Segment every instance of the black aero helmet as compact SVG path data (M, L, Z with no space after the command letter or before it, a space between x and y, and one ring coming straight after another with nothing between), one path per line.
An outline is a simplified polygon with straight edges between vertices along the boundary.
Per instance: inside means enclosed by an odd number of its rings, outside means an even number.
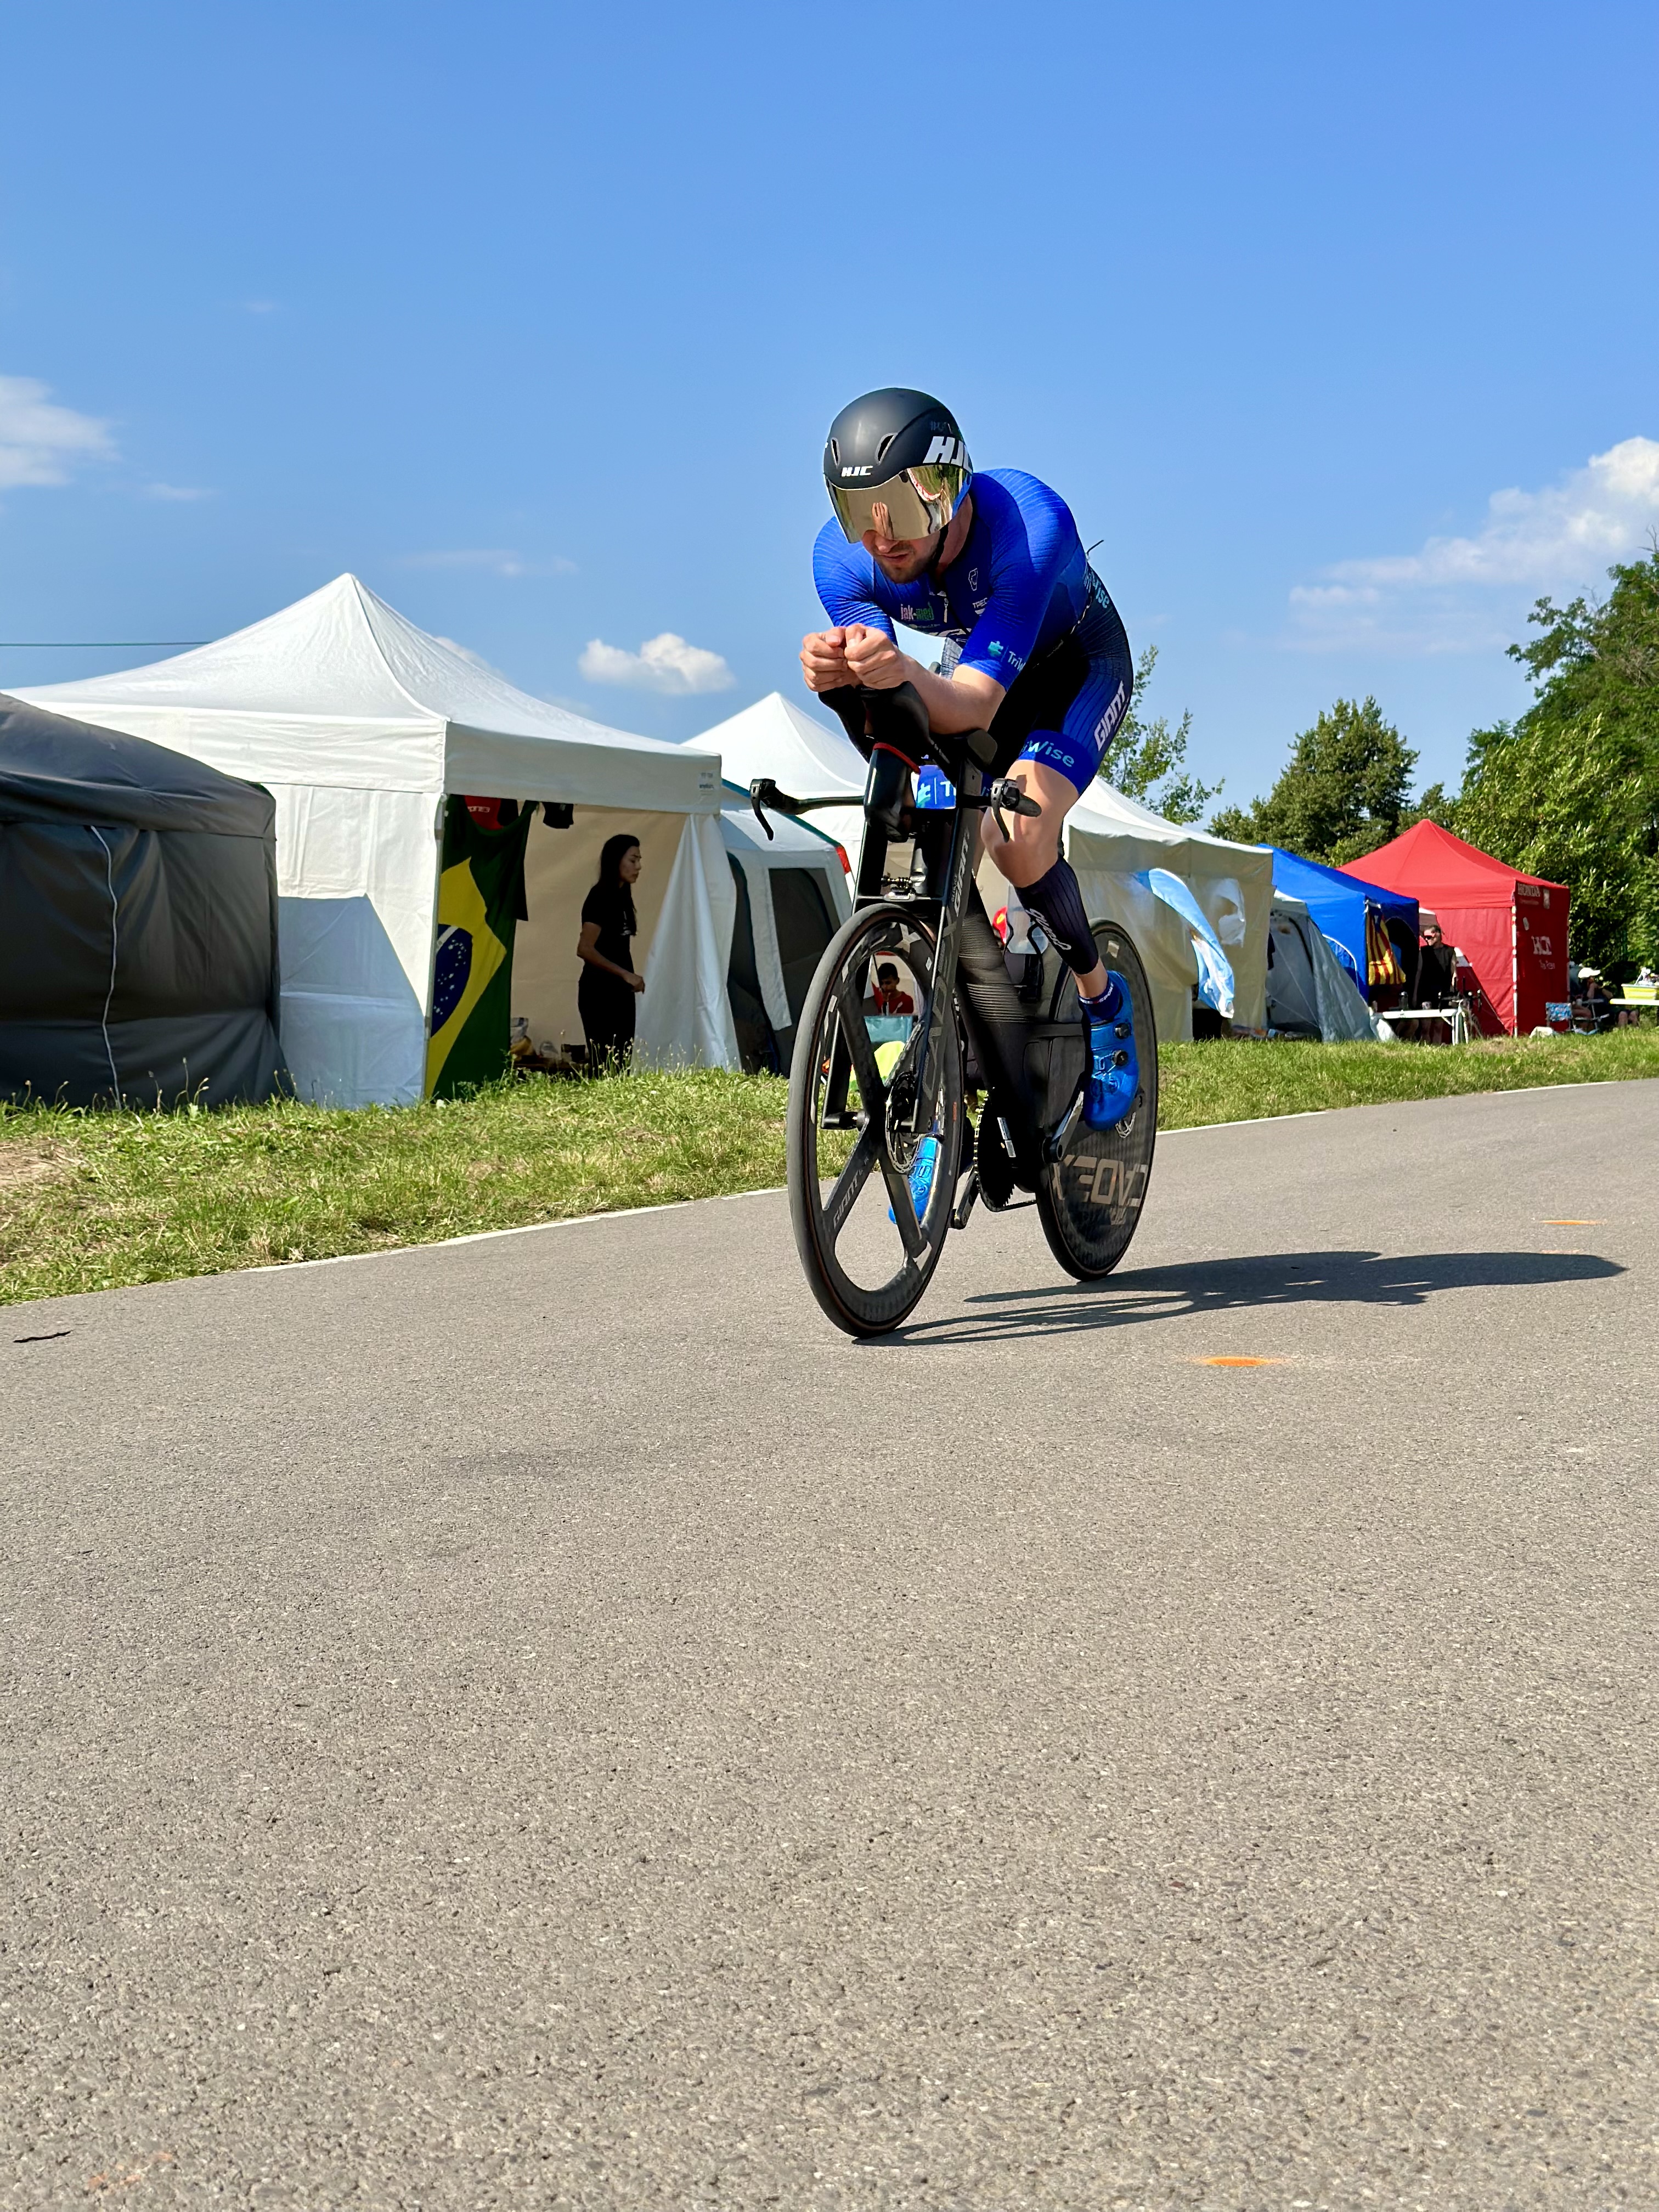
M848 539L855 543L877 525L873 509L879 501L887 508L885 536L918 539L949 525L971 474L971 464L958 425L947 408L927 394L906 388L883 388L857 398L840 412L830 427L823 457L824 477L835 509Z

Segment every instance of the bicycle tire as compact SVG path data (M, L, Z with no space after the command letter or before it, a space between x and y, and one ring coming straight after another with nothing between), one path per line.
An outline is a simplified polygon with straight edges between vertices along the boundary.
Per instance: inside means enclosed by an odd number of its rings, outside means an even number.
M908 1249L895 1217L902 1191L908 1206L907 1146L894 1138L888 1105L915 1054L929 1006L927 988L915 992L912 1013L879 1018L910 1026L909 1039L883 1077L876 1062L865 987L878 958L891 958L917 981L930 986L936 939L933 927L911 907L894 902L860 910L837 932L822 958L799 1013L791 1070L787 1131L787 1182L792 1224L804 1271L820 1308L839 1328L860 1338L883 1334L900 1325L918 1304L934 1273L948 1230L961 1164L965 1111L960 1052L954 1011L944 1030L944 1060L933 1129L941 1146L927 1204L915 1226L919 1249ZM859 1094L860 1127L849 1158L825 1194L821 1158L823 1121L839 1036L845 1026ZM860 1272L878 1279L861 1281L841 1248L856 1216ZM884 1194L897 1265L883 1275Z
M1117 1267L1134 1234L1150 1179L1158 1120L1158 1066L1155 1023L1146 973L1133 940L1121 926L1107 918L1091 924L1104 965L1123 975L1130 990L1140 1078L1137 1103L1125 1120L1109 1130L1091 1129L1079 1110L1066 1132L1061 1157L1043 1165L1036 1192L1039 1216L1049 1248L1062 1267L1079 1280L1099 1279ZM1049 1007L1050 1024L1069 1024L1070 1035L1052 1041L1046 1075L1050 1115L1063 1114L1083 1071L1085 1050L1073 974L1061 965Z

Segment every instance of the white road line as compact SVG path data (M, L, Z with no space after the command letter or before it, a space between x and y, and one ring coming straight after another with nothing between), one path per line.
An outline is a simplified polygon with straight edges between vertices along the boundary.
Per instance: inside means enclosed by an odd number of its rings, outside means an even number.
M452 1248L460 1245L623 1219L711 1202L726 1202L783 1194L783 1186L718 1194L714 1200L696 1199L613 1210L422 1242L404 1243L362 1252L213 1271L216 1274L292 1271L309 1267L322 1267ZM1176 1136L1204 1133L1212 1129L1247 1127L1302 1118L1318 1118L1357 1109L1351 1106L1252 1117L1158 1132L1160 1144ZM1445 1094L1436 1099L1364 1102L1380 1106L1448 1103L1449 1098L1534 1096L1537 1092L1580 1088L1605 1088L1621 1079L1603 1079L1576 1083L1523 1086L1507 1091ZM171 1279L211 1279L206 1276Z
M454 1246L622 1219L711 1202L727 1202L765 1195L781 1194L785 1187L777 1186L714 1195L714 1199L696 1199L599 1212L592 1214L516 1225L489 1231L469 1232L446 1238L401 1243L365 1251L216 1271L220 1273L285 1272L451 1248Z

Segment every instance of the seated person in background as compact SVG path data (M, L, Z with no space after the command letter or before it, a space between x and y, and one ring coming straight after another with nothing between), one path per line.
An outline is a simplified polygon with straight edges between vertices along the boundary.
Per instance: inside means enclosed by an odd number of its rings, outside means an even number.
M1586 1008L1597 1034L1614 1026L1614 1014L1599 969L1593 967L1583 967L1580 970L1580 986Z
M1445 1005L1453 994L1455 963L1452 949L1445 945L1438 922L1431 919L1423 927L1419 956L1418 1003L1425 1007Z
M875 1010L880 1014L912 1016L915 1012L914 998L901 988L898 971L896 963L884 961L878 965L874 1003Z

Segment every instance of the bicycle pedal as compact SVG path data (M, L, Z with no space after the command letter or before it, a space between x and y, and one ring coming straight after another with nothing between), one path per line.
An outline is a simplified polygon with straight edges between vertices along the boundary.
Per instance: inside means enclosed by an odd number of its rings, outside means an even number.
M951 1217L951 1227L956 1231L965 1228L981 1191L977 1168L970 1168L963 1194L957 1200Z

